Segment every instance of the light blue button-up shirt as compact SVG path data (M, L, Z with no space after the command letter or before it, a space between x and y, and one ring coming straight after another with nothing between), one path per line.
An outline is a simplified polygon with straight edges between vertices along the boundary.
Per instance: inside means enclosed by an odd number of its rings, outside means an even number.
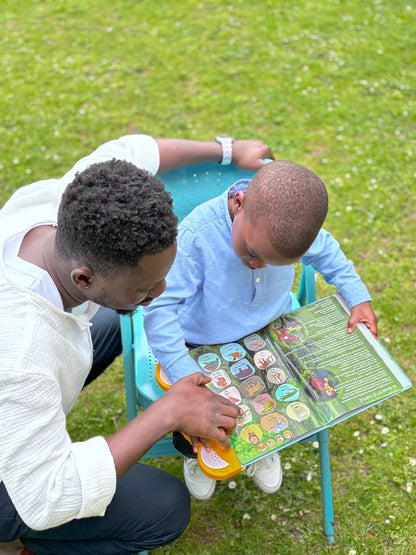
M232 342L256 331L291 309L290 292L292 288L295 274L294 266L268 266L263 269L252 270L246 267L232 249L231 238L231 220L228 209L228 190L221 195L198 206L183 220L179 227L177 257L167 277L167 290L143 310L145 329L149 344L171 382L201 369L189 355L185 342L194 345ZM301 262L310 265L342 294L350 308L362 302L371 300L367 289L354 268L353 263L346 258L338 243L329 232L322 229Z

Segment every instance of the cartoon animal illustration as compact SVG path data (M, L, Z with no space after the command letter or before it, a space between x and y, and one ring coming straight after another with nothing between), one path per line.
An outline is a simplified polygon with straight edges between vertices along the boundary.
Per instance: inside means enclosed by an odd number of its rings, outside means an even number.
M286 375L284 371L280 368L276 367L272 368L268 368L270 369L267 371L267 380L272 384L276 384L280 385L286 381Z
M304 418L308 416L308 411L305 409L307 408L302 408L295 411L298 422L301 422Z
M273 426L269 431L276 433L277 433L287 428L288 426L287 420L280 416L278 417L273 417Z
M280 397L279 396L279 401L287 401L285 400L292 398L294 396L294 392L295 391L291 390L289 391Z
M279 386L276 391L275 394L277 400L283 402L292 401L296 400L299 396L299 388L295 385L291 383L286 383Z
M254 368L244 359L238 363L237 363L232 366L231 370L234 376L238 379L243 379L253 374L254 372Z
M282 383L285 379L285 375L283 371L276 370L273 375L277 383Z
M295 331L296 331L301 328L298 326L296 327L294 326L290 327L282 327L284 328L274 330L278 340L283 342L286 343L299 341L300 338L299 335L295 335Z
M324 383L325 392L327 395L331 397L335 395L336 394L336 390L332 387L329 385L328 380L329 379L325 378L324 379L325 385Z
M309 373L305 375L310 378L311 385L316 389L324 392L330 397L336 396L336 391L333 385L335 384L326 377L321 378Z
M283 316L284 317L279 318L271 324L270 330L277 340L283 343L289 343L303 341L306 337L306 331L302 323L292 318L288 318Z
M220 346L220 352L222 356L225 360L233 362L233 361L237 361L241 359L245 356L246 352L242 346L238 343L228 343Z
M265 369L269 366L274 363L276 359L273 355L268 355L270 356L266 356L258 357L256 360L256 364L259 369Z
M264 341L260 339L252 342L248 345L248 349L252 351L255 351L262 347L264 342L262 342Z
M253 431L249 431L248 434L248 438L249 442L253 445L257 445L259 443L260 439Z
M206 371L211 372L217 369L219 364L218 359L213 357L211 358L205 357L205 360L204 360L199 363L203 363L201 365Z
M220 392L220 395L228 399L232 402L236 404L240 403L241 402L241 398L239 390L234 386L232 386Z
M261 382L259 382L255 383L247 384L246 388L249 395L251 397L257 393L261 388L262 386Z
M264 429L271 433L280 434L281 432L289 427L289 422L287 418L278 412L273 412L261 418L261 424Z
M221 388L226 386L228 383L226 379L222 376L221 376L216 379L216 386Z
M271 401L264 403L262 407L260 415L261 414L265 414L270 411L275 407L275 404L272 399Z
M218 367L214 364L205 364L204 366L204 370L208 371L209 372L210 372L216 369Z
M310 416L310 411L308 407L304 404L300 402L296 401L288 405L286 411L287 416L291 419L296 421L300 423L300 422L309 418Z

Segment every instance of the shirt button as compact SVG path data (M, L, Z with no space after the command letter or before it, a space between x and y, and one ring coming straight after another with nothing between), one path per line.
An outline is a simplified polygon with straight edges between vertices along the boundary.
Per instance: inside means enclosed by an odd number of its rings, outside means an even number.
M256 283L259 283L261 279L262 278L258 277L255 279Z

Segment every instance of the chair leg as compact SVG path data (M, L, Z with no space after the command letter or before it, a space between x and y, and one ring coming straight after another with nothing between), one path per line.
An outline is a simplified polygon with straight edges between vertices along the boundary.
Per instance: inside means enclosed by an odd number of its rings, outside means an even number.
M123 351L123 361L125 380L127 417L129 421L133 420L137 414L136 390L133 351L133 332L131 315L120 316L120 323Z
M329 451L328 436L328 430L324 429L317 434L319 445L320 464L321 482L321 488L323 512L324 533L329 543L333 544L335 540L333 511L331 483Z

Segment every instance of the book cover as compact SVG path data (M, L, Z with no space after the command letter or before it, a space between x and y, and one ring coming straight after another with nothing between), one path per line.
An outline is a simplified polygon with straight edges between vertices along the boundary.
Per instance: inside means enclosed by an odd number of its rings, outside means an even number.
M346 333L349 312L341 296L332 295L283 315L259 331L232 343L199 347L189 351L204 373L213 378L208 387L240 406L243 413L230 440L232 450L225 451L217 444L213 444L213 450L209 452L201 447L198 454L200 466L209 476L218 479L228 478L253 462L292 443L316 433L411 387L411 382L380 343L363 324L359 324L352 334Z

